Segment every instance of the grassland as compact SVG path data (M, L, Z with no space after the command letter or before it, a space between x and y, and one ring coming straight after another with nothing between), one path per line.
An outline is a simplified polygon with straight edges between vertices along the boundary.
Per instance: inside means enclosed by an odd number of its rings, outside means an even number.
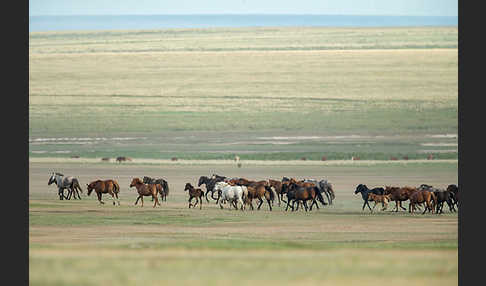
M137 137L137 141L85 145L77 144L29 144L31 156L67 156L75 154L85 157L111 157L122 154L143 158L225 159L236 153L248 159L297 159L304 157L314 160L326 156L330 159L340 159L355 156L371 159L387 159L392 156L424 159L424 149L438 158L457 158L457 152L443 147L421 148L426 136L432 134L457 134L458 32L457 27L429 27L425 28L286 28L174 29L154 31L121 31L29 33L29 137L33 139L57 137ZM368 142L358 139L351 143L340 139L309 142L299 140L290 144L254 143L259 137L278 136L325 136L354 135L403 137ZM457 143L457 139L436 139L433 143L446 144Z
M458 271L458 214L426 215L377 211L373 214L361 211L362 199L353 193L357 184L365 182L368 186L389 185L415 185L427 183L440 187L457 182L457 163L357 166L272 166L254 165L239 169L234 166L210 165L115 165L67 163L31 163L29 167L29 276L31 285L98 285L104 283L116 283L120 285L145 285L176 284L221 285L225 284L246 285L261 283L272 285L316 285L324 282L336 285L347 285L355 283L362 285L457 285ZM187 194L182 189L186 182L196 183L199 176L214 173L230 176L240 176L257 179L278 178L282 176L326 178L332 182L336 193L335 203L310 213L300 211L293 213L285 212L283 207L275 206L271 213L265 205L260 211L238 211L221 209L213 203L204 202L202 210L187 208ZM112 206L110 198L104 197L105 205L100 206L94 197L83 194L81 201L58 201L54 187L46 185L49 170L62 170L67 174L76 174L83 185L99 177L117 179L121 187L121 206ZM171 190L169 200L154 210L147 198L143 208L132 205L137 195L128 186L132 176L162 176L168 180Z

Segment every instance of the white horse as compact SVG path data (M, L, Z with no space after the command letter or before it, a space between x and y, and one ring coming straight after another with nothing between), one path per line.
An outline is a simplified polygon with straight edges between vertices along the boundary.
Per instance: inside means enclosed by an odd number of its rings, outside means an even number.
M215 184L214 190L221 193L220 200L219 204L221 209L223 209L222 203L227 201L234 206L236 210L237 208L238 201L241 205L241 210L245 209L244 208L244 200L246 200L248 193L246 186L232 186L225 182L219 182Z
M79 184L79 182L77 178L70 176L64 177L64 175L62 174L53 172L48 182L48 186L54 183L56 184L58 188L58 192L60 200L62 200L65 198L69 200L72 194L74 193L74 199L76 199L76 193L77 193L79 199L81 199L78 190L82 192L82 190ZM68 189L69 192L67 197L64 196L64 189Z

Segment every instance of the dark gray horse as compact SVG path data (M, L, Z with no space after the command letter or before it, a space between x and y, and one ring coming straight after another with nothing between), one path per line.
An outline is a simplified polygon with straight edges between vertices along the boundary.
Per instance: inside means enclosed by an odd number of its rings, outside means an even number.
M336 199L335 198L335 195L333 189L332 184L326 180L325 179L318 181L314 179L304 179L304 182L310 182L315 184L321 194L324 193L326 196L328 200L330 205L332 205L332 200Z
M65 177L62 173L53 172L48 182L48 186L54 183L57 185L58 189L58 193L60 200L66 199L69 201L72 195L76 200L76 195L77 193L79 199L81 199L79 192L80 190L82 194L82 191L78 179L74 177L70 176ZM64 189L68 189L68 195L64 197Z

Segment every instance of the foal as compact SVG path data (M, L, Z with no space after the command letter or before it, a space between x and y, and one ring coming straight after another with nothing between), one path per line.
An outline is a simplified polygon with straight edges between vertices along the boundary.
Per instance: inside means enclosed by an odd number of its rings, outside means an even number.
M390 194L386 195L378 195L371 193L369 193L368 196L368 201L374 201L375 203L371 211L372 213L378 203L382 203L383 206L382 211L386 210L388 206L388 204L389 200L390 202L391 196Z
M199 188L194 188L190 183L186 183L184 191L189 191L189 196L190 196L188 201L189 203L189 208L191 208L191 206L196 207L197 204L200 203L200 209L202 209L202 197L204 196L204 192ZM196 203L193 205L192 206L191 200L194 198L196 198Z
M156 185L152 184L145 184L138 178L133 178L130 187L134 187L135 186L139 195L135 203L135 205L137 204L139 199L141 199L142 203L142 208L143 206L143 196L153 196L151 197L155 199L154 206L153 205L154 209L156 205L161 205L158 199L158 193Z

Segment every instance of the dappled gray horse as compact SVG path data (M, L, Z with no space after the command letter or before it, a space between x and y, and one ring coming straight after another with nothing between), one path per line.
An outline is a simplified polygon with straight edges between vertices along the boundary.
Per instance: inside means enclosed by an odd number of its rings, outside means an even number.
M82 192L82 190L79 184L79 182L77 178L70 176L64 177L64 175L60 173L54 172L53 172L48 182L48 186L54 183L57 185L58 189L58 193L60 200L63 200L65 197L68 201L70 199L72 194L74 194L74 199L76 199L76 195L77 193L79 199L81 199L78 190ZM69 192L67 196L64 196L64 189L68 189Z
M335 198L335 195L333 189L332 184L326 180L325 179L318 181L314 179L305 179L304 182L310 182L315 184L319 190L320 192L325 194L328 200L330 205L332 205L332 200L336 199Z

